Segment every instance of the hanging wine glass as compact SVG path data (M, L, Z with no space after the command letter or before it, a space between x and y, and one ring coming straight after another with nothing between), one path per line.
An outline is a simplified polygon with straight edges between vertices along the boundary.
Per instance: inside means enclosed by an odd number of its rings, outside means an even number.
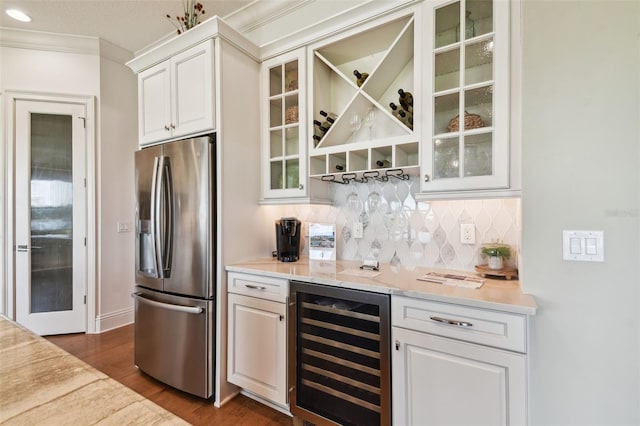
M373 132L372 134L375 117L375 110L373 106L367 110L367 112L365 118L365 124L369 129L369 139L373 141Z
M360 128L361 126L361 118L359 114L357 113L353 113L350 119L351 130L352 132L351 141L355 143L355 138L356 134Z

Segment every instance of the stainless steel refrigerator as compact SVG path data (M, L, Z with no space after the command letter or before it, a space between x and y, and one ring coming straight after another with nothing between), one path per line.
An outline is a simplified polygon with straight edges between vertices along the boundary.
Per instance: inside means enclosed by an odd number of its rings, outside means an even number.
M135 153L136 222L136 287L133 296L135 300L135 364L145 373L177 389L205 398L211 397L213 392L215 325L215 190L215 136L211 135L144 148Z

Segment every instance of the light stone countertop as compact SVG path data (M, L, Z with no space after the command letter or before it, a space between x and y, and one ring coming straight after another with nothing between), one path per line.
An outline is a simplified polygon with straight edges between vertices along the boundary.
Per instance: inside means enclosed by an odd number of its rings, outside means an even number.
M417 278L429 272L435 272L480 277L476 272L458 271L424 268L417 268L410 270L385 264L380 265L380 274L374 277L352 275L360 271L361 262L340 260L332 261L310 260L304 257L296 262L281 262L274 258L265 258L227 265L226 271L239 272L348 288L424 299L527 315L535 315L537 306L533 296L522 293L519 280L487 279L479 289L472 289L417 280Z

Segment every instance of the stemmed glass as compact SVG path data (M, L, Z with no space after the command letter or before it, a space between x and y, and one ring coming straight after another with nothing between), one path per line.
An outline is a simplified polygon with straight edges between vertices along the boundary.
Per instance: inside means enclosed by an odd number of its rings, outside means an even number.
M367 112L365 118L365 124L369 129L369 139L371 140L373 139L372 135L372 131L375 119L375 110L373 106L367 110Z
M355 138L356 134L360 128L361 126L361 118L359 114L357 113L353 113L350 119L351 130L352 132L351 141L355 143Z

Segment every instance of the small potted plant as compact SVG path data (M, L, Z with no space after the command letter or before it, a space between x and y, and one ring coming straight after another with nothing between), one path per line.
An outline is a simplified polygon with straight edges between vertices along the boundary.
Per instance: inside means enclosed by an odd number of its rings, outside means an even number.
M492 243L490 244L486 244L481 247L481 251L482 255L486 256L488 260L488 267L493 270L499 270L504 268L504 259L510 258L511 254L511 250L510 246L502 243Z

